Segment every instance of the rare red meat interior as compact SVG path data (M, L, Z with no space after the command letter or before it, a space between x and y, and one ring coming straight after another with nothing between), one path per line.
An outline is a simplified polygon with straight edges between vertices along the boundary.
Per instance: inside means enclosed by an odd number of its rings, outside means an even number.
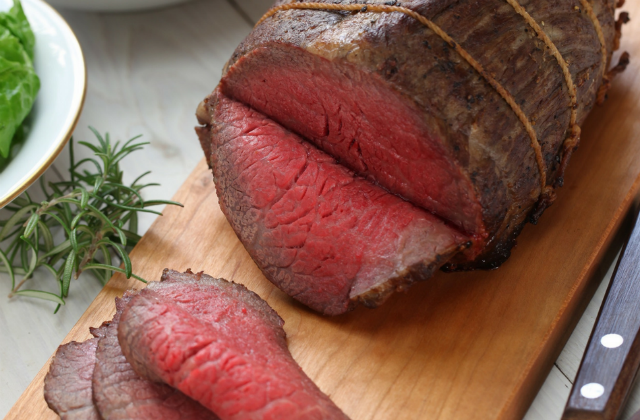
M121 349L117 336L118 326L123 309L130 301L134 294L127 292L122 299L116 299L116 313L111 322L103 326L104 332L98 343L93 361L95 365L91 379L91 385L93 400L102 420L219 420L216 415L198 403L177 390L165 384L154 382L137 374L126 359Z
M310 380L293 359L287 347L282 318L257 295L241 285L205 275L164 270L162 282L151 284L131 299L122 313L118 327L118 337L122 351L137 373L151 380L164 382L178 389L214 412L223 420L291 420L298 419L321 420L325 419L348 420L347 416Z
M116 313L111 321L90 331L96 337L81 343L73 342L60 346L54 356L44 384L44 396L49 406L64 420L292 420L296 419L315 420L348 420L347 416L305 374L289 352L283 327L284 322L265 301L242 285L190 271L183 273L165 269L160 282L153 282L140 292L130 291L116 301Z
M128 303L135 292L127 292L122 299L116 299L116 313L110 322L105 322L100 328L91 328L91 333L95 337L84 342L71 342L60 346L53 357L49 371L44 380L44 396L48 406L64 420L219 420L218 416L179 391L165 384L154 382L137 374L123 355L117 336L118 325L123 308Z
M382 302L393 290L405 288L413 281L426 279L455 253L466 247L470 239L430 213L403 200L350 171L329 156L255 110L216 91L206 102L213 122L211 134L211 162L222 209L252 257L267 276L282 290L317 311L333 315L345 312L357 301L373 306Z

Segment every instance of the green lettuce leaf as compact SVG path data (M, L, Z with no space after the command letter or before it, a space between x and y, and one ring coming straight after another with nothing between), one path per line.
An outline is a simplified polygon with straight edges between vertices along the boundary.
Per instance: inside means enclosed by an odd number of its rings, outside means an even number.
M25 15L20 2L18 0L14 0L14 5L8 12L0 13L0 26L8 29L20 42L23 46L30 59L33 60L34 56L35 38L28 21Z
M11 144L16 132L30 111L40 87L40 81L35 72L32 61L34 52L35 38L20 4L17 0L14 0L14 5L10 11L5 13L0 13L0 157L6 158L9 154Z
M0 56L0 155L6 157L9 153L11 141L16 131L31 109L40 86L39 80L32 66L22 64L8 60Z
M14 36L7 28L0 26L0 56L7 60L26 65L31 65L32 60L28 55L19 39Z

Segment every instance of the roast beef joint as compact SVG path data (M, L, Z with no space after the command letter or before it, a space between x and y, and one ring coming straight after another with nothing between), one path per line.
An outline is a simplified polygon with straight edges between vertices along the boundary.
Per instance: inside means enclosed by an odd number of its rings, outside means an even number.
M610 71L612 52L619 47L620 23L629 19L623 12L615 22L615 0L487 0L483 1L419 0L354 4L341 0L328 3L278 2L234 52L216 89L197 108L199 139L213 173L220 206L245 248L269 280L295 299L322 313L336 315L350 310L358 303L377 307L396 290L405 290L412 282L429 278L436 269L460 270L497 267L507 259L525 222L535 222L555 198L554 189L563 183L564 170L579 142L581 125L597 100L604 98L612 77L629 62L626 52Z

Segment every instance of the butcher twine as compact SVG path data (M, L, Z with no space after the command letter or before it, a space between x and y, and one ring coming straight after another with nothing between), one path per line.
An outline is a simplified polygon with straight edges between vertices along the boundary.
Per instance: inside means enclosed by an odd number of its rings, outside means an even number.
M603 31L600 23L593 9L587 0L579 0L593 24L600 42L601 46L602 59L603 77L606 76L607 70L607 51L605 39Z
M541 195L553 200L553 187L547 186L546 169L541 147L532 124L513 97L493 76L486 72L481 64L477 61L442 29L424 16L410 9L399 6L372 4L337 4L305 2L284 4L274 7L267 11L256 24L256 27L279 11L295 9L330 10L360 12L387 13L398 12L410 16L430 29L446 42L482 76L498 93L509 105L523 125L529 136L531 145L534 151L540 175ZM580 135L580 127L576 124L577 114L577 92L568 65L555 45L537 23L516 0L506 0L526 21L549 48L562 70L570 98L570 118L569 135L563 143L564 156L577 145ZM606 72L606 47L601 27L596 15L587 0L579 0L593 23L601 43L601 47L604 63L603 67Z
M569 134L563 143L563 157L566 158L568 154L577 145L580 135L580 127L576 124L577 116L577 92L567 63L558 50L556 46L538 24L524 8L515 0L506 0L518 14L522 16L530 27L535 31L537 35L547 46L558 63L563 74L568 91L570 102L570 113Z

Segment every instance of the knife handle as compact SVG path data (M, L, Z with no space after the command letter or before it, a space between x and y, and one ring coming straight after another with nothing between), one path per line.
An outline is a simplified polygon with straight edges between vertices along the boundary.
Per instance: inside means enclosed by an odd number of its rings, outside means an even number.
M636 219L634 227L628 241L624 247L615 270L582 361L562 418L563 420L576 419L588 419L611 420L615 419L627 396L630 387L635 377L640 361L640 279L640 222Z

